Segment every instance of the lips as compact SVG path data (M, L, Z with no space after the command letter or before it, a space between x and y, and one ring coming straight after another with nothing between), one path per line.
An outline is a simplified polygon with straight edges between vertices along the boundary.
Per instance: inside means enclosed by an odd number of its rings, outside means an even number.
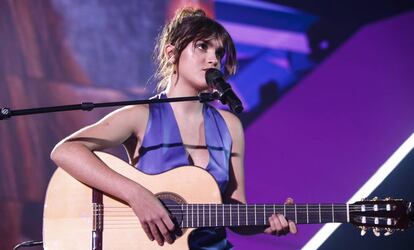
M208 68L204 68L201 70L206 71L209 69L213 68L214 69L219 69L215 67L206 67Z

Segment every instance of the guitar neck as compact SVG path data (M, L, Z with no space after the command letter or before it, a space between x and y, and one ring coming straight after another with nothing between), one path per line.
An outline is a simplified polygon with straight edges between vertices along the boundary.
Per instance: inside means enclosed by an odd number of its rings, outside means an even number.
M268 219L271 215L276 213L284 215L288 219L293 221L298 224L342 223L349 222L349 211L360 211L361 206L357 205L341 204L297 204L291 205L269 204L251 204L247 205L243 204L183 204L179 205L166 206L170 211L182 228L213 227L218 227L223 226L227 227L238 226L264 226L269 225Z

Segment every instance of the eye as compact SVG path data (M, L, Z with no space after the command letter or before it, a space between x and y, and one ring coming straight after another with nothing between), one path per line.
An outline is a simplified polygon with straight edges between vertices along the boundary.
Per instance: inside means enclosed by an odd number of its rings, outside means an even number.
M196 47L202 50L207 50L208 48L208 47L207 43L203 42L198 42L196 45Z

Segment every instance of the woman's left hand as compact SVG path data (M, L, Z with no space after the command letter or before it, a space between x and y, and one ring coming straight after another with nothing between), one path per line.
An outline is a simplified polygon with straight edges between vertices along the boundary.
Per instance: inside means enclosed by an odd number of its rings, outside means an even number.
M297 231L296 225L293 221L289 220L286 219L283 215L279 214L273 214L269 219L270 226L263 232L274 235L279 236L285 235L289 233L295 234ZM289 205L294 204L294 202L292 198L288 198L285 203Z

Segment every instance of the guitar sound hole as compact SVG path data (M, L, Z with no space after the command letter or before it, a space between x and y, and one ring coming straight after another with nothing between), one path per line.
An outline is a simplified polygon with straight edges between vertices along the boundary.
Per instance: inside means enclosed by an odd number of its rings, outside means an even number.
M176 194L168 192L162 192L164 193L160 193L156 194L156 196L162 203L167 210L171 215L171 218L175 226L174 234L177 236L181 236L186 231L179 225L182 225L184 217L184 213L181 209L181 204L186 204L185 200L181 197Z

